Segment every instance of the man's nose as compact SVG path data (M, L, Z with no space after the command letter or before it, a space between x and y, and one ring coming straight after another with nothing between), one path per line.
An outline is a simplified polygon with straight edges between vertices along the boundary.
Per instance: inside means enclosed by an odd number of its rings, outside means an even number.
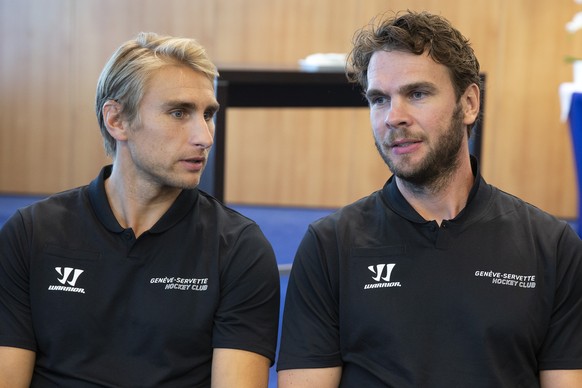
M410 116L408 108L406 102L399 98L395 98L390 101L390 106L387 111L385 119L385 124L390 127L394 127L394 128L408 125L410 122Z
M203 116L193 121L191 129L190 138L190 143L196 146L204 149L209 148L213 145L214 129L214 120L206 120L204 116Z

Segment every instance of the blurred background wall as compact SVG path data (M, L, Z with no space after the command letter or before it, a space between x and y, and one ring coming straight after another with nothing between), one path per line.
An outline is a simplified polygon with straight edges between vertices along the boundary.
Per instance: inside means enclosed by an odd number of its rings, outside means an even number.
M0 193L48 194L90 182L106 160L93 108L96 80L106 60L123 41L133 38L140 30L197 38L204 46L218 65L265 66L292 66L309 54L319 52L349 52L353 34L378 14L403 9L426 10L445 15L471 40L487 79L482 171L487 181L560 217L575 218L577 201L572 150L568 125L559 121L558 86L573 79L571 65L564 62L564 55L582 55L582 35L568 35L564 26L582 7L571 0L383 0L0 0ZM319 207L338 207L380 188L390 174L374 149L367 109L229 109L226 166L226 203Z

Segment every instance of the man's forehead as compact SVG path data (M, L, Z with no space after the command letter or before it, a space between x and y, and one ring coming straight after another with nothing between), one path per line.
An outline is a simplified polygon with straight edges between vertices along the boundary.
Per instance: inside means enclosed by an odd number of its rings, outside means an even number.
M435 84L440 81L451 81L448 70L445 66L434 61L431 57L426 54L418 55L406 52L398 51L377 51L372 56L368 67L367 78L367 89L385 87L402 88L408 85L419 84Z
M189 67L185 65L167 65L154 70L148 75L148 79L146 84L155 87L163 87L165 86L169 88L186 87L204 89L210 89L214 94L214 80L212 79L206 74L200 71Z
M181 101L186 103L194 100L208 100L208 103L216 103L214 85L207 75L184 66L178 67L174 66L172 67L165 67L157 70L151 74L148 81L145 85L144 92L144 97L148 96L155 96L159 99Z

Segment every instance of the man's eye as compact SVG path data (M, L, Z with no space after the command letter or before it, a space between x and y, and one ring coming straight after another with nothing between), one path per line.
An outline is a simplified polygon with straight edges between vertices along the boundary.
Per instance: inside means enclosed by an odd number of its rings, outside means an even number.
M425 93L420 91L416 91L411 94L412 99L417 100L421 99L427 94Z
M388 100L386 97L382 96L372 96L371 98L370 96L369 103L372 105L378 105L385 104Z
M207 111L205 112L204 113L204 119L207 121L213 120L215 113L214 111Z
M174 117L178 119L180 119L184 118L185 114L183 111L179 110L177 111L173 111L169 113Z

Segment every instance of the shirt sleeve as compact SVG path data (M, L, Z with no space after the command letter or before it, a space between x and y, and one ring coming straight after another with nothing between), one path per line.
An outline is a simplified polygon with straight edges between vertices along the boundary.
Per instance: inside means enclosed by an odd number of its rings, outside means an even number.
M6 222L0 231L0 346L18 347L36 351L36 344L33 329L29 293L29 262L28 258L30 249L24 221L20 211L18 211Z
M556 285L554 306L547 334L538 357L540 370L555 369L582 369L582 241L569 226L566 226L558 243L556 253L557 258L556 267Z
M277 370L333 367L342 365L340 349L338 292L334 286L337 279L333 274L338 268L329 268L326 258L330 258L331 263L337 263L337 247L329 245L327 252L323 249L314 229L310 226L299 247L294 260L286 296L280 350L277 366Z
M245 228L228 249L226 260L222 263L221 278L220 303L216 313L213 334L213 348L229 348L245 350L261 354L268 358L274 363L278 330L280 295L279 276L275 256L271 246L260 229L255 223Z

